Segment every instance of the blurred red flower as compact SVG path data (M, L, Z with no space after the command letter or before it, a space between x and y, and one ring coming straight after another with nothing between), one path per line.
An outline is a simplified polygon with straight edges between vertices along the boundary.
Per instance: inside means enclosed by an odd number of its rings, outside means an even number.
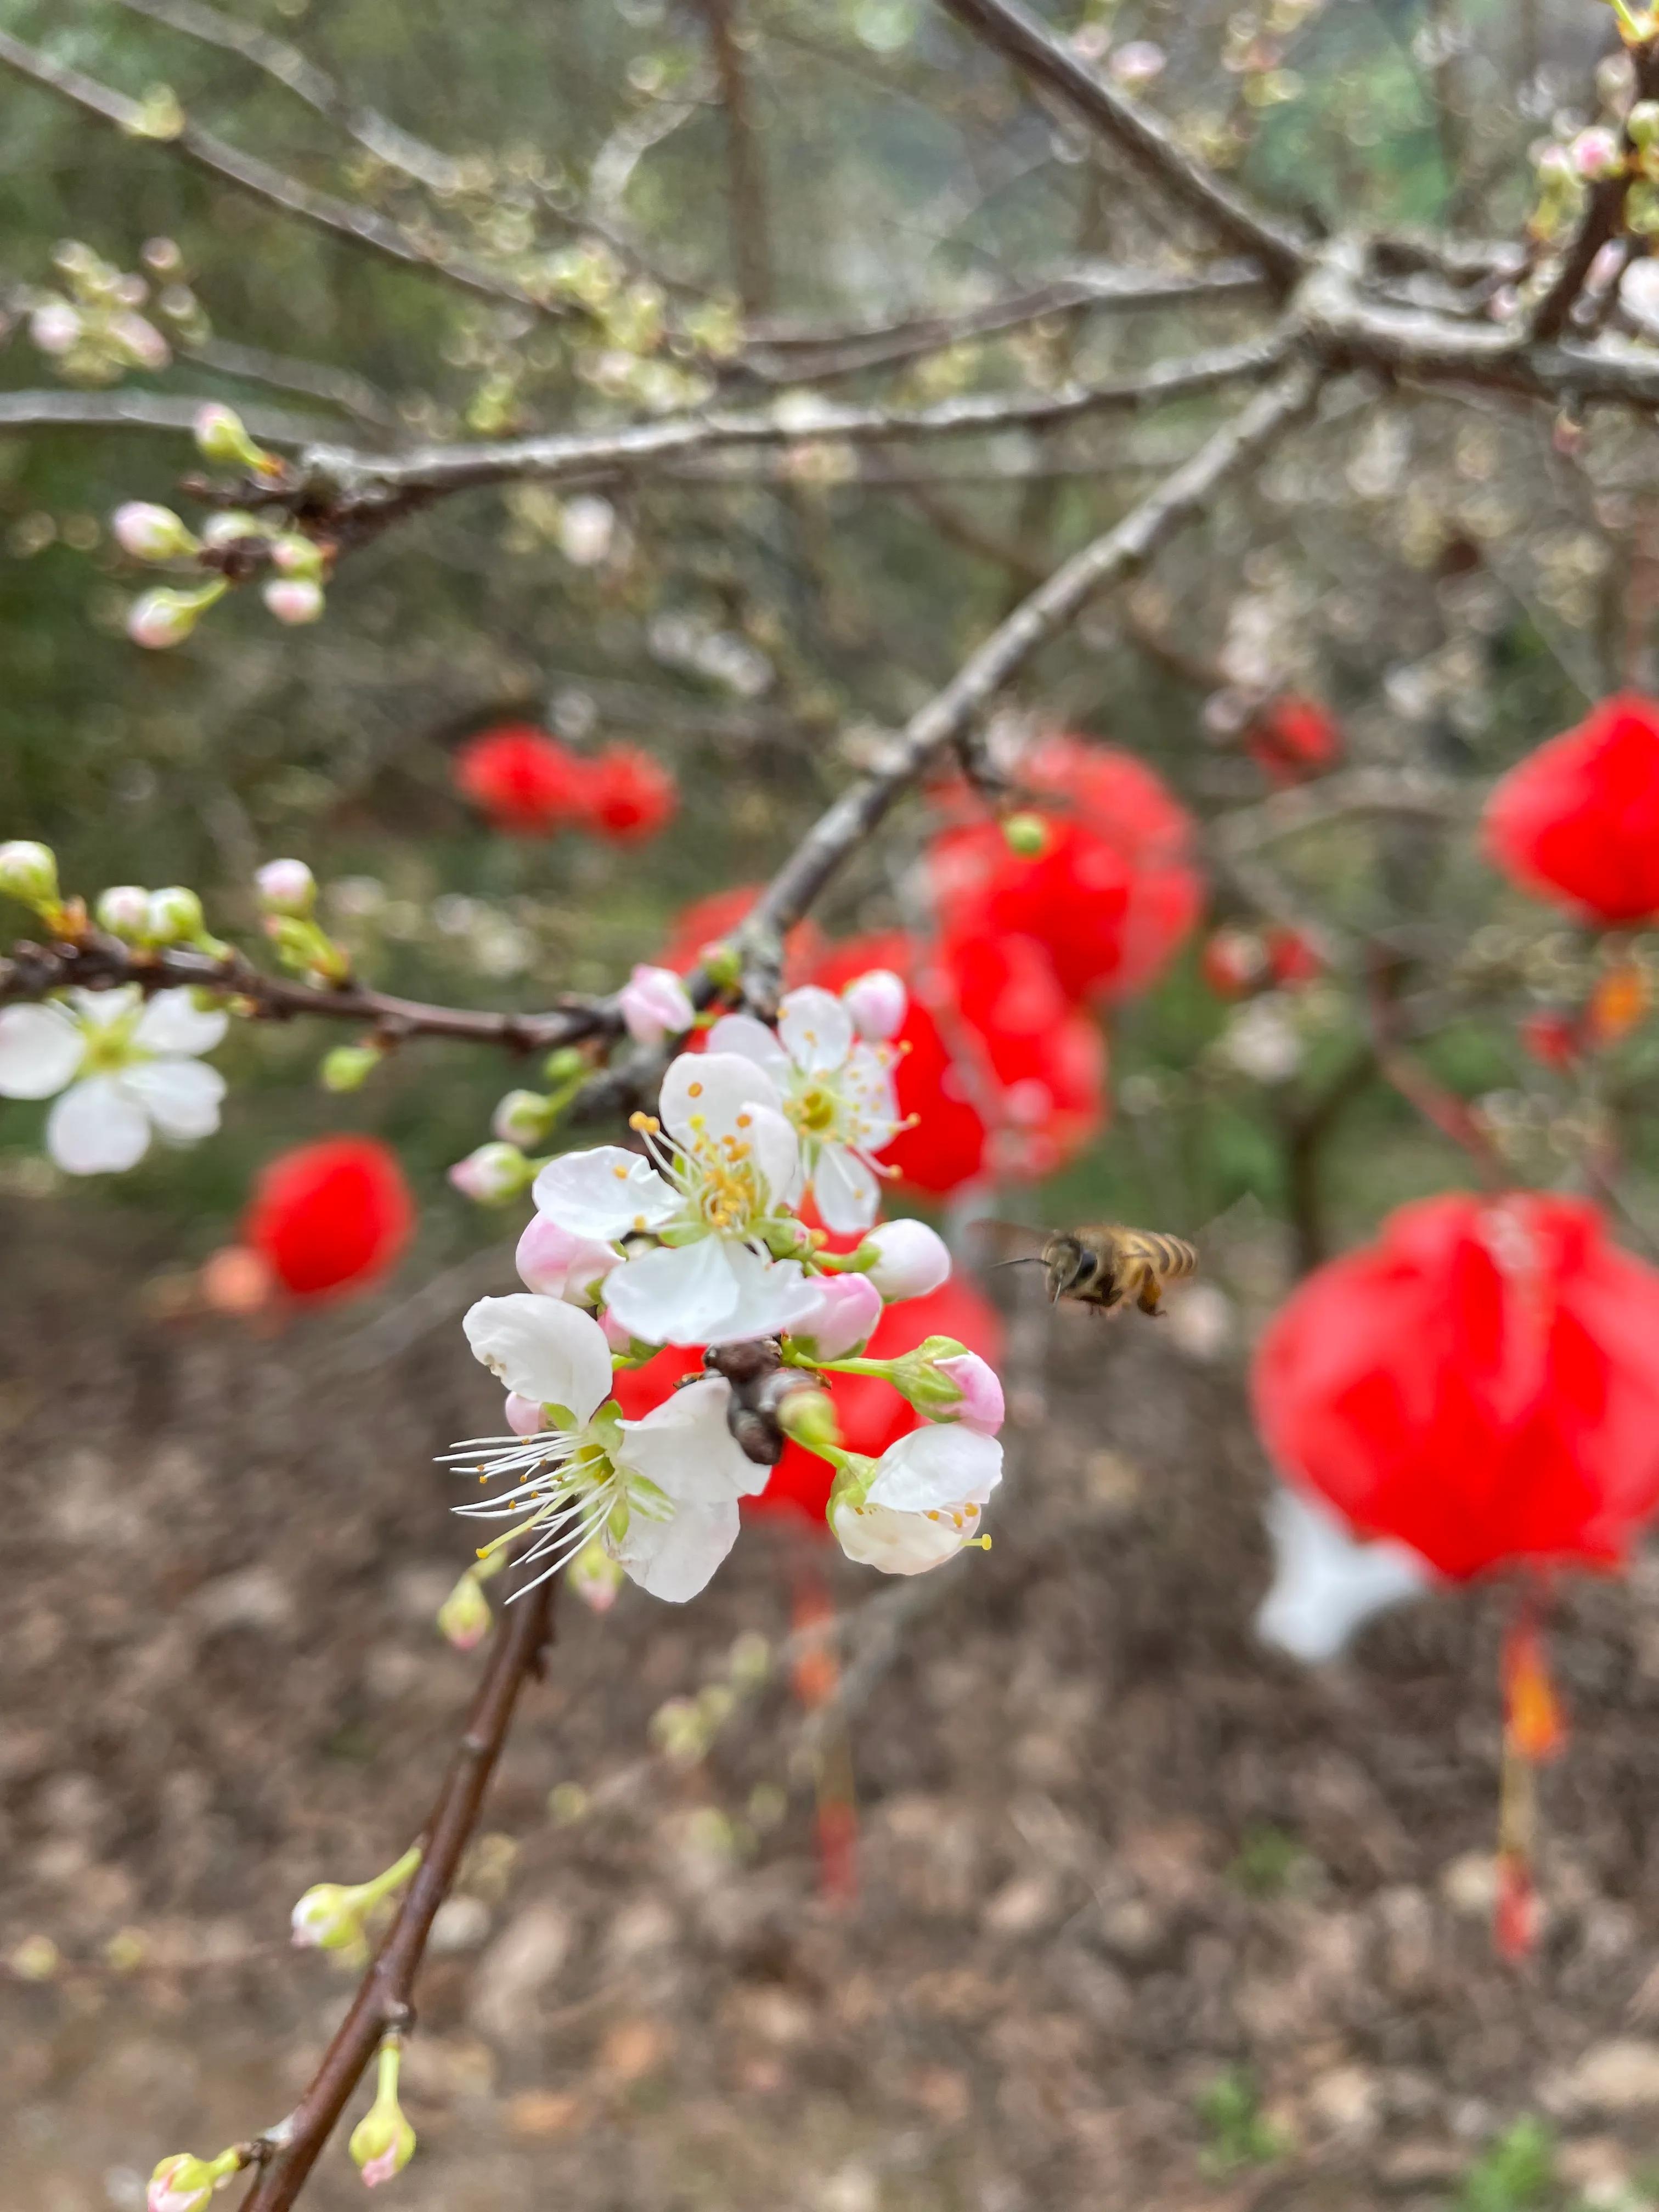
M532 725L506 724L480 732L459 747L453 762L456 788L489 817L495 828L520 836L547 836L580 818L585 808L588 774L586 765L556 738Z
M625 744L612 744L584 765L584 785L580 810L583 819L611 841L623 843L643 842L660 833L678 810L678 787L672 772L647 751Z
M284 1288L297 1299L322 1299L366 1288L395 1265L408 1241L415 1218L414 1206L399 1164L388 1148L371 1138L337 1135L297 1148L270 1161L259 1175L241 1231L246 1245L259 1255Z
M1334 766L1342 753L1341 729L1330 712L1318 701L1294 695L1285 695L1267 701L1251 720L1244 737L1244 749L1275 786L1284 787L1310 780Z
M1595 707L1581 724L1541 745L1501 778L1490 797L1483 820L1487 858L1522 888L1607 924L1637 922L1659 914L1659 703L1628 693L1611 697Z
M1519 1034L1525 1050L1542 1066L1559 1071L1571 1066L1581 1050L1580 1026L1573 1018L1561 1012L1541 1010L1528 1015L1519 1024Z
M760 884L747 884L714 893L685 907L672 923L668 937L658 957L659 963L684 975L696 965L703 948L730 935L751 910L765 887ZM787 933L785 948L785 983L791 988L808 980L823 953L825 941L816 926L808 920Z
M940 1195L991 1171L1026 1181L1052 1173L1077 1156L1104 1125L1108 1115L1105 1042L1096 1022L1068 1000L1041 945L1018 935L968 935L929 953L902 931L870 935L837 946L817 967L812 980L835 990L870 968L886 967L904 977L911 994L905 1020L893 1042L899 1050L893 1073L901 1115L920 1117L884 1149L880 1158L915 1189Z
M929 868L943 935L947 941L1016 934L1036 940L1046 951L1064 992L1075 1001L1097 992L1121 1000L1147 988L1194 925L1202 907L1202 880L1193 858L1194 825L1188 815L1154 772L1127 752L1056 735L1036 744L1018 769L1019 783L1044 804L1025 811L1048 831L1045 848L1033 855L1015 854L997 823L986 821L945 830L929 848Z
M1267 931L1266 949L1273 981L1282 987L1290 987L1316 980L1324 970L1324 961L1305 935L1292 927L1279 925Z
M1259 1349L1253 1377L1257 1421L1268 1449L1284 1473L1328 1498L1362 1535L1398 1538L1444 1575L1459 1580L1520 1561L1620 1562L1636 1529L1659 1505L1659 1273L1607 1244L1596 1209L1582 1200L1521 1193L1494 1200L1461 1194L1417 1202L1392 1215L1376 1243L1322 1267L1303 1284L1273 1321Z

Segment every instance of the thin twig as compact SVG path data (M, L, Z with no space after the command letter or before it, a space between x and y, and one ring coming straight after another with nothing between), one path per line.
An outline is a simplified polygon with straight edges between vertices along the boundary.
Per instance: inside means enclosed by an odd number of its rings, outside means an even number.
M27 389L0 392L0 434L48 432L58 429L158 431L171 434L189 434L210 394L163 394L134 390L98 392ZM240 410L248 431L261 443L279 447L306 448L336 434L336 425L319 417L294 415L256 404Z
M423 1854L383 1942L309 2086L288 2118L264 2141L264 2157L240 2212L289 2212L386 2033L406 2029L412 2021L412 1991L434 1919L453 1884L504 1742L520 1691L528 1675L538 1670L544 1650L551 1635L553 1580L544 1580L502 1608L486 1667L464 1732L420 1838Z
M1619 174L1599 180L1591 186L1585 212L1564 254L1559 270L1532 316L1530 336L1534 343L1553 340L1566 326L1598 252L1619 231L1633 170L1621 169ZM1650 43L1632 49L1638 102L1650 100L1659 90L1659 47ZM1621 135L1621 154L1629 163L1638 153L1626 125Z
M702 0L710 51L726 122L729 232L738 290L747 314L763 313L772 301L773 264L760 150L750 113L748 71L733 21L733 0Z

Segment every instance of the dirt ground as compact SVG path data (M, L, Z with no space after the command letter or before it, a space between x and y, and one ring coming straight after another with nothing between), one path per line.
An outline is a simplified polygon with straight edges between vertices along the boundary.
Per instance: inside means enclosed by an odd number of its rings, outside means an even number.
M422 1987L406 2100L421 2150L394 2190L405 2212L977 2212L1454 2205L1483 2148L1527 2113L1555 2130L1561 2203L1626 2203L1659 2150L1658 1567L1565 1593L1554 1651L1575 1716L1571 1750L1546 1781L1547 1927L1540 1957L1519 1973L1492 1959L1486 1924L1495 1791L1498 1594L1428 1600L1372 1626L1349 1662L1310 1673L1258 1647L1249 1626L1269 1572L1258 1511L1265 1480L1233 1368L1190 1359L1166 1330L1062 1315L1048 1340L1047 1404L1028 1373L993 1553L956 1561L905 1619L878 1579L825 1554L859 1701L848 1721L861 1823L856 1904L820 1899L800 1709L781 1678L746 1691L705 1759L678 1765L653 1748L654 1713L730 1676L734 1638L787 1634L793 1548L770 1527L750 1530L706 1598L682 1613L629 1591L604 1619L566 1601L548 1684L531 1692ZM416 1825L477 1668L437 1638L431 1614L465 1553L432 1450L491 1421L492 1394L453 1324L463 1295L309 1321L276 1338L143 1319L131 1231L18 1200L0 1218L7 1267L0 1356L0 2212L133 2212L162 2152L216 2149L286 2110L343 2005L349 1982L283 1940L291 1901L318 1878L362 1879L394 1857ZM361 2203L361 2182L337 2144L304 2200L320 2212Z

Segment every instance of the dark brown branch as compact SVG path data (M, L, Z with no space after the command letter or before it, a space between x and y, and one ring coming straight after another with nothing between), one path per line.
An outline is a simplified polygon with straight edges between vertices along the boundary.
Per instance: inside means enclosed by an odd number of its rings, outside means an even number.
M145 129L142 105L0 30L0 65L130 137L149 142L262 203L394 264L437 277L474 295L535 315L562 318L574 312L564 301L538 299L507 280L498 277L447 244L425 239L372 210L317 191L186 120L176 137L155 140Z
M140 391L91 392L66 390L22 390L0 392L0 434L60 429L120 430L135 429L188 434L210 395L161 394ZM240 410L248 430L259 442L278 447L306 447L334 434L335 426L318 417L296 416L255 404Z
M1530 334L1534 343L1553 340L1565 328L1598 252L1617 234L1621 223L1631 177L1622 174L1600 180L1591 186L1586 211L1567 247L1558 272L1533 314ZM1631 50L1636 80L1635 100L1650 100L1659 92L1659 48L1650 44ZM1637 150L1626 128L1621 135L1621 149L1626 158Z
M1201 220L1233 251L1251 256L1281 290L1288 289L1303 272L1308 258L1307 242L1249 204L1187 156L1162 121L1110 86L1068 46L1016 0L942 0L949 13L1041 85L1053 92L1133 161L1173 202Z
M356 986L330 988L268 975L235 951L222 958L181 947L143 951L94 933L82 944L18 945L9 957L0 958L0 1002L36 1000L70 988L108 988L135 983L148 993L191 987L249 1001L258 1017L283 1020L313 1015L355 1023L392 1042L418 1035L495 1046L524 1054L617 1032L621 1022L611 1000L572 1000L552 1011L534 1014L501 1013L445 1007L403 999Z
M412 1990L434 1919L453 1884L506 1738L518 1696L527 1676L537 1670L551 1632L553 1582L550 1578L504 1607L466 1727L421 1836L423 1856L405 1892L391 1927L314 2076L294 2111L262 2147L267 2152L240 2212L289 2212L386 2032L407 2028L412 2020Z

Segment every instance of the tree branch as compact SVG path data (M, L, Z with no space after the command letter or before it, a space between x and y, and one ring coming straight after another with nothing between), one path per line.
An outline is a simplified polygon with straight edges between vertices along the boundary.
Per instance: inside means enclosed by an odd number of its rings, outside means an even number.
M258 1017L283 1020L312 1015L356 1023L390 1042L423 1036L500 1047L519 1054L538 1053L592 1037L614 1036L622 1025L613 1001L572 999L550 1012L534 1014L501 1013L451 1008L407 1000L356 986L328 988L268 975L236 951L223 958L180 947L143 951L93 932L83 943L20 944L0 963L0 1003L38 1000L70 988L106 989L134 983L147 993L191 987L249 1001Z
M295 2111L256 2148L265 2154L239 2212L289 2212L385 2034L412 2023L412 1990L434 1917L453 1884L507 1732L520 1691L528 1675L538 1671L551 1632L554 1581L548 1578L505 1606L464 1734L421 1835L422 1856L388 1931L321 2063Z
M1163 122L1109 86L1072 48L1015 0L943 0L943 4L959 21L1039 83L1053 92L1128 157L1176 204L1202 221L1234 251L1252 256L1280 291L1289 290L1307 265L1306 241L1255 208L1185 155Z
M1534 343L1555 339L1566 326L1598 252L1619 232L1631 179L1626 173L1598 181L1591 186L1584 215L1565 252L1554 279L1540 301L1532 318L1530 337ZM1659 47L1650 43L1632 49L1636 101L1651 100L1659 90ZM1626 158L1638 152L1626 125L1621 134L1621 149Z
M198 414L210 395L164 394L141 391L89 392L67 390L23 390L0 392L0 434L70 428L100 430L129 429L191 434ZM256 404L239 410L249 431L259 442L280 447L307 447L334 434L337 426L316 416L301 416Z
M746 314L761 313L770 304L773 289L772 256L760 155L750 112L748 75L732 20L733 0L702 0L710 51L726 120L729 231L738 290Z

